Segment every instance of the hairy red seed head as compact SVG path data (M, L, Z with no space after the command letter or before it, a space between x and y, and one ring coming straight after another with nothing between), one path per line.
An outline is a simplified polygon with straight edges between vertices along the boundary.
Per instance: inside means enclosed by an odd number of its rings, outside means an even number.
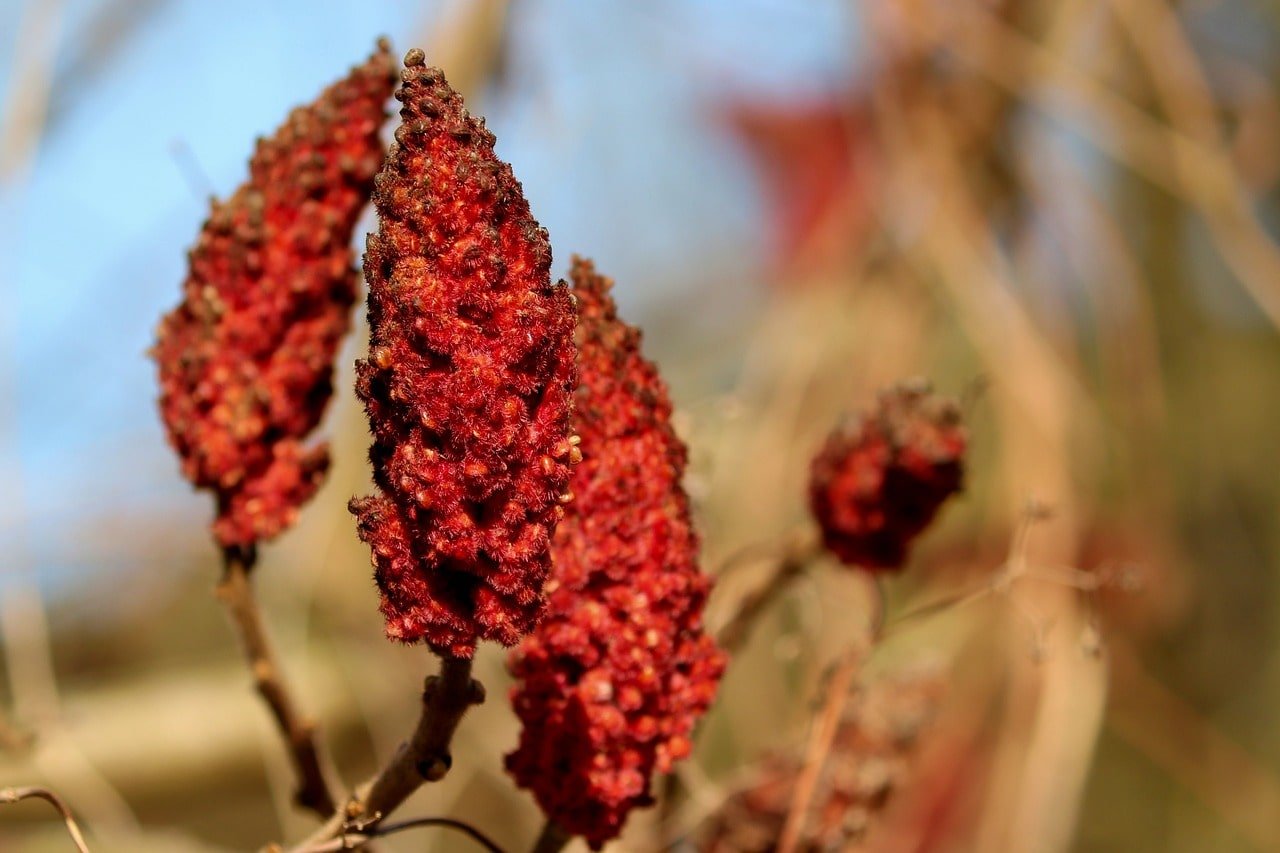
M511 699L524 727L518 748L507 757L507 768L519 785L530 789L547 815L564 830L584 837L596 849L619 833L630 809L651 803L650 779L690 752L688 736L697 718L709 707L724 667L724 656L702 628L702 612L710 583L697 567L697 539L681 482L687 451L670 426L671 405L657 369L640 354L640 332L618 319L607 281L586 261L574 258L572 278L579 311L577 334L580 377L573 423L581 442L568 444L567 453L582 448L570 485L575 496L553 539L554 564L545 619L511 656L510 667L519 680Z
M357 393L364 402L374 440L370 452L378 494L351 501L361 538L371 546L388 637L408 643L424 641L441 654L470 658L479 639L512 645L531 629L543 607L542 587L550 567L550 537L561 516L570 474L569 456L556 452L567 442L575 374L573 341L574 305L566 285L549 280L551 253L545 230L536 223L511 168L494 156L494 136L470 114L438 69L426 67L420 49L406 55L400 90L402 123L374 187L380 229L368 239L364 270L369 284L370 356L357 364Z
M356 289L350 240L383 154L378 132L386 116L385 105L394 84L394 66L384 42L376 53L309 105L295 109L271 138L260 140L250 163L250 179L224 202L215 202L190 255L182 302L161 320L152 354L159 367L161 413L170 442L181 457L184 475L198 488L211 490L218 499L214 535L223 546L247 545L275 536L291 524L300 506L314 494L329 464L326 446L303 447L301 441L317 426L331 393L334 354L349 325Z
M961 489L967 436L960 419L960 409L953 401L935 395L923 384L903 384L881 393L875 411L832 432L811 465L810 508L820 527L825 546L843 562L872 570L894 570L904 563L910 543L931 522L946 499Z

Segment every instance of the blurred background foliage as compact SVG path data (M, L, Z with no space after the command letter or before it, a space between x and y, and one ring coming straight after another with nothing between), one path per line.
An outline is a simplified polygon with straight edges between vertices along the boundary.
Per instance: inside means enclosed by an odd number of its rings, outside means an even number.
M687 485L698 506L707 570L722 574L708 617L718 626L768 573L770 548L803 530L806 462L834 421L869 404L878 388L917 374L963 399L974 439L968 485L887 590L891 613L972 587L1013 561L1041 573L896 633L858 675L864 686L921 670L940 685L932 723L859 842L865 850L1280 850L1280 664L1276 639L1280 569L1280 208L1280 11L1268 0L890 0L847 2L560 2L182 3L171 0L7 0L0 16L0 243L5 301L0 314L0 618L3 648L0 784L49 784L84 816L95 850L242 850L305 833L309 822L288 808L289 771L210 591L218 572L205 497L189 493L157 424L152 369L142 356L156 318L172 304L209 194L227 195L242 178L252 142L389 34L400 51L421 44L484 116L551 235L561 274L573 252L594 256L670 382L693 458ZM303 703L321 722L345 781L360 779L410 730L428 654L384 641L367 561L344 504L367 487L365 423L350 388L359 329L342 357L337 396L325 425L337 464L295 529L266 549L257 582L277 641ZM768 610L735 662L669 802L636 816L617 851L711 844L716 812L766 752L800 756L827 666L864 630L871 602L859 577L817 564ZM455 772L415 798L408 813L452 813L487 829L509 850L526 848L539 823L534 806L501 772L501 755L516 742L500 649L485 649L478 666L491 698L460 730ZM0 811L0 849L61 850L68 843L42 803ZM462 841L421 834L383 842L382 849L459 849ZM1126 582L1081 594L1076 570ZM1029 523L1029 501L1049 510Z

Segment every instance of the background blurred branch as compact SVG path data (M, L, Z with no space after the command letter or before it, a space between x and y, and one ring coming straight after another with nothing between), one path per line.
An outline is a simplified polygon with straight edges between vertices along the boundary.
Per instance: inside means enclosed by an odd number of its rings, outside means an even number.
M1226 152L1204 139L1203 105L1195 94L1196 65L1179 46L1178 31L1150 13L1160 7L1152 2L1138 26L1154 25L1154 30L1141 36L1148 62L1164 63L1171 57L1181 67L1175 83L1160 83L1165 88L1190 84L1191 95L1184 91L1165 100L1178 127L1161 123L1065 59L974 4L965 4L962 14L952 10L943 20L927 14L901 16L903 22L936 48L951 52L998 84L1054 117L1064 110L1077 119L1067 123L1132 170L1187 201L1203 216L1225 261L1268 319L1280 328L1280 251L1259 222ZM1027 87L1023 68L1044 80L1042 87ZM930 9L946 8L946 4L934 4ZM1162 79L1168 74L1162 70L1155 73Z
M1280 850L1280 780L1260 766L1246 750L1223 735L1209 720L1147 672L1130 643L1124 642L1113 645L1113 700L1108 709L1107 722L1112 731L1220 815L1223 820L1259 851Z

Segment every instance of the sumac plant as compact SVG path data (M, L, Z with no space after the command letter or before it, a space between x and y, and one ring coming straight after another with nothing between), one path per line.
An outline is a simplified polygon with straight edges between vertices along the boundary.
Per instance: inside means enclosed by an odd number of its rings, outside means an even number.
M296 772L296 801L322 821L293 851L353 849L380 836L419 826L451 827L496 850L485 829L445 816L392 821L390 816L418 787L443 779L457 762L452 736L486 691L472 674L472 657L483 640L509 647L512 711L522 727L504 767L545 813L545 829L528 844L545 853L579 838L596 850L620 835L632 814L680 787L667 777L694 751L700 718L712 707L722 675L756 617L785 582L830 557L871 581L904 567L910 545L961 487L967 438L959 406L918 383L888 388L871 411L834 429L812 461L809 524L782 552L772 577L714 633L703 618L713 584L701 566L695 516L683 485L688 451L672 425L673 405L657 365L643 355L640 331L620 317L608 280L586 259L574 257L567 282L553 278L552 245L489 131L421 50L408 51L398 78L385 40L368 60L291 115L254 151L246 183L212 209L192 248L180 304L162 318L152 353L159 370L161 417L186 479L215 498L212 534L226 567L219 591L244 644L257 687L273 712ZM368 349L356 365L356 392L368 418L373 491L349 500L355 531L368 548L388 639L427 647L441 663L425 680L418 723L393 757L370 780L349 787L330 777L321 737L293 699L266 636L251 585L258 544L284 532L315 493L330 463L327 446L310 439L333 392L334 361L359 291L352 246L357 219L371 201L378 221L362 257L368 304ZM804 796L784 807L792 783L784 781L764 812L733 836L750 796L728 801L707 849L723 849L727 838L765 835L759 849L795 849L806 841ZM386 106L392 94L400 103L400 123L383 146ZM883 613L870 621L874 640L884 627Z

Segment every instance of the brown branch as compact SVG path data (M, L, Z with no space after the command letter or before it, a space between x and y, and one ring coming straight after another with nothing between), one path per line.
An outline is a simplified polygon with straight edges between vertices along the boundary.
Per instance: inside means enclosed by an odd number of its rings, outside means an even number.
M25 787L11 788L0 789L0 804L10 804L33 798L43 799L53 805L59 812L66 826L67 831L79 853L89 853L88 846L69 806L57 795L48 789L37 787Z
M353 850L375 839L417 828L439 827L453 830L469 837L490 853L504 853L503 849L494 841L477 828L461 820L444 817L425 817L380 825L375 828L345 833L336 838L321 842L313 846L302 848L297 853L333 853L337 851Z
M547 820L530 853L558 853L571 841L573 836L551 820Z
M402 744L394 757L375 777L359 787L343 811L335 815L300 846L291 849L290 853L304 853L315 849L315 845L343 837L349 828L366 835L423 784L442 780L452 766L450 743L460 721L471 706L481 704L485 698L484 686L471 677L472 660L447 657L442 659L440 673L426 678L422 698L422 714L410 739Z
M843 715L854 676L865 657L866 649L860 646L844 656L833 672L828 683L826 700L812 728L801 771L796 781L793 795L778 843L777 853L796 853L810 804Z
M844 713L853 679L859 668L884 635L885 627L886 596L879 577L872 573L864 573L873 594L874 607L870 616L867 639L848 651L838 663L828 682L826 700L812 728L803 763L778 843L777 853L795 853L799 845L812 798Z
M484 687L471 677L472 663L470 659L446 658L442 660L440 675L429 677L424 684L422 717L409 742L403 745L391 762L374 781L359 814L377 818L390 813L422 784L442 780L452 766L450 742L461 719L469 708L485 701Z
M257 690L269 708L286 743L298 779L294 802L326 819L336 812L335 801L321 765L319 746L314 723L301 714L283 679L279 666L267 637L260 610L254 597L250 575L257 556L254 548L224 548L224 573L215 593L226 609L240 638Z

